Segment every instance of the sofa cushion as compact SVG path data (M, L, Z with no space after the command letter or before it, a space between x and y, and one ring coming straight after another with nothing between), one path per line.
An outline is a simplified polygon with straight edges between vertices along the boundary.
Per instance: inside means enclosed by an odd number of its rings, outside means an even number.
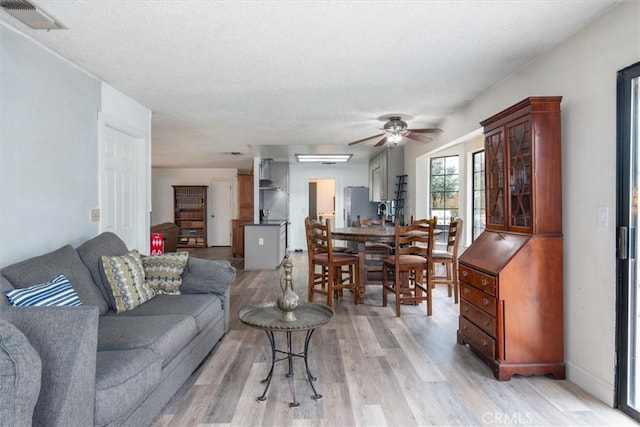
M217 318L221 318L224 314L219 296L212 294L183 294L178 296L168 295L158 295L146 303L130 311L126 312L125 316L149 316L161 314L174 315L189 315L195 318L198 334L209 327L211 323L216 321ZM113 311L108 311L105 316L124 316L118 315Z
M67 245L57 250L3 268L0 272L15 288L22 288L45 282L62 273L68 278L84 305L97 306L102 315L110 308L95 284L89 271L74 248Z
M22 307L49 306L79 306L83 304L67 278L62 274L47 282L25 288L10 290L6 291L6 295L12 305Z
M138 348L146 348L156 353L163 359L163 367L195 337L197 330L194 317L182 315L134 316L119 315L117 316L101 316L99 321L98 334L98 351L121 350L126 350Z
M10 426L31 425L33 413L40 393L42 365L40 357L23 333L8 321L0 319L0 424Z
M0 307L6 307L11 306L11 304L6 296L5 292L9 290L16 289L2 276L0 276Z
M175 253L154 255L142 257L142 262L144 270L146 283L158 294L179 295L182 282L182 274L187 264L189 253L184 251Z
M132 309L146 302L155 296L153 289L145 282L145 277L141 259L139 253L135 250L123 255L117 256L103 256L101 257L105 275L113 297L112 306L119 314Z
M126 245L117 235L111 232L104 232L85 242L77 248L79 256L89 270L98 288L106 301L110 301L110 297L109 286L104 283L106 280L103 269L101 259L103 255L111 256L116 255L122 255L128 252Z
M151 350L141 349L132 350L112 351L97 351L94 420L94 425L104 425L116 420L129 413L139 406L160 383L162 359Z

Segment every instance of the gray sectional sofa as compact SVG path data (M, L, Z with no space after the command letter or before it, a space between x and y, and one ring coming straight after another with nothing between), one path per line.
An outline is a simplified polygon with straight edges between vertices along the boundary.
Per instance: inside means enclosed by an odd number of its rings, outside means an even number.
M110 307L102 282L105 278L100 259L101 255L122 255L129 251L121 240L113 233L104 233L75 248L70 246L2 268L0 274L0 386L3 395L0 404L0 425L23 425L31 422L35 425L60 426L149 425L180 387L228 331L230 286L235 277L235 271L228 262L190 258L182 276L181 295L158 295L132 310L117 315ZM25 287L44 282L61 273L67 277L83 303L81 307L11 307L5 295L5 290ZM29 357L29 351L15 344L15 335L22 333L39 358L40 366Z

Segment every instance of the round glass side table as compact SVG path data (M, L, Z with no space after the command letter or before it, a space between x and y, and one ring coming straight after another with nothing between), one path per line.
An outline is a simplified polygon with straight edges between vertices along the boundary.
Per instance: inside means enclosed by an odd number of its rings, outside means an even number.
M271 353L271 365L267 377L261 382L266 383L264 391L256 400L263 401L267 399L267 393L273 377L275 363L286 360L288 364L288 371L286 375L291 381L293 399L289 406L296 407L300 405L296 398L293 377L293 357L303 358L305 364L306 376L314 394L312 398L317 400L323 397L318 393L313 383L318 379L311 374L308 362L308 353L310 341L314 331L318 328L328 323L334 315L333 309L323 304L301 302L295 311L296 321L286 323L281 320L283 312L278 309L275 301L260 304L248 306L239 311L239 318L241 322L251 327L265 331L270 345ZM306 333L304 341L303 351L301 353L292 351L291 333L300 331ZM286 332L286 349L282 350L276 347L274 332ZM278 354L285 355L280 358L276 358Z

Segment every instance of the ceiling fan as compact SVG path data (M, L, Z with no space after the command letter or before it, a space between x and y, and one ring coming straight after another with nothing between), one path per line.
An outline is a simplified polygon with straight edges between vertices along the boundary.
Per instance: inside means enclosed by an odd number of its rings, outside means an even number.
M426 134L442 133L442 129L436 128L414 129L407 129L407 123L399 116L390 116L388 120L384 125L382 129L385 132L375 135L355 141L348 144L350 146L365 142L377 138L381 139L373 146L378 147L383 145L387 142L391 142L397 145L400 141L402 137L425 143L432 141L434 139Z

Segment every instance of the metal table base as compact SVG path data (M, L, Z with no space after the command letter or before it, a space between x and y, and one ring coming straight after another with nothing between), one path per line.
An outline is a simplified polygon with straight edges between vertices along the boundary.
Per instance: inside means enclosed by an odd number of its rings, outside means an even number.
M275 339L273 331L265 331L271 347L271 366L267 377L260 382L266 383L263 394L256 399L259 401L265 401L267 398L267 393L273 377L275 362L288 361L288 371L286 376L290 381L293 397L292 402L288 405L291 407L296 407L300 405L296 398L294 380L293 361L294 357L303 358L305 365L307 380L313 391L312 399L317 400L323 398L322 394L318 393L313 383L317 378L312 375L308 363L308 349L311 338L315 329L309 329L306 334L302 353L296 353L292 351L291 331L286 332L287 347L286 351L281 350L276 347ZM283 357L276 359L278 353L286 355Z
M312 399L317 400L324 397L317 392L314 383L317 379L310 371L308 359L310 342L314 332L318 328L328 323L334 315L333 309L323 304L300 302L295 312L295 319L291 321L283 321L283 312L278 309L275 301L245 307L239 311L239 317L241 322L249 326L265 331L270 345L271 355L271 364L267 377L261 382L266 384L263 393L256 400L265 402L273 376L276 362L287 361L288 365L286 376L290 381L293 399L289 406L296 407L300 405L295 394L293 362L294 358L303 358L305 365L306 378L313 391ZM294 352L292 346L292 332L305 332L303 352ZM274 332L284 332L286 336L286 349L277 348Z

